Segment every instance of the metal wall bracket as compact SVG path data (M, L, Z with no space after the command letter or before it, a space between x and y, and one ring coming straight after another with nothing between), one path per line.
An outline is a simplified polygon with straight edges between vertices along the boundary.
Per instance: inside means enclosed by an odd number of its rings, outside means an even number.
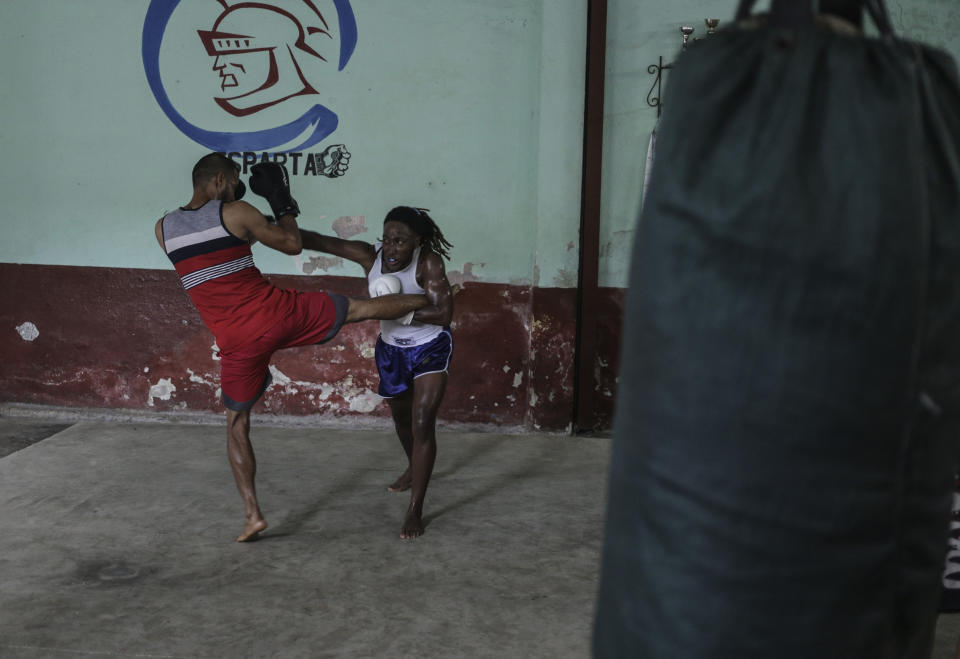
M657 109L657 119L661 117L662 109L661 92L664 72L674 67L672 62L665 64L661 55L656 63L647 67L648 73L654 76L654 81L647 95L646 100L649 106ZM679 29L682 39L681 51L686 49L695 30L693 26L681 26ZM707 30L707 36L714 34L719 26L719 19L704 19ZM695 42L700 38L694 38Z

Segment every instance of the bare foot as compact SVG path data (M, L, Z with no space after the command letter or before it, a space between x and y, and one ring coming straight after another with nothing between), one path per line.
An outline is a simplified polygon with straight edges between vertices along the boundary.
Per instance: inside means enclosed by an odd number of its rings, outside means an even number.
M395 482L386 489L390 492L400 492L408 490L411 487L412 481L411 471L409 467L401 476L397 478Z
M424 532L424 527L420 515L412 510L408 512L400 534L401 539L409 539L421 536Z
M245 525L244 532L237 538L237 542L246 542L255 540L260 532L266 529L268 525L264 519L260 518L259 519L247 520Z

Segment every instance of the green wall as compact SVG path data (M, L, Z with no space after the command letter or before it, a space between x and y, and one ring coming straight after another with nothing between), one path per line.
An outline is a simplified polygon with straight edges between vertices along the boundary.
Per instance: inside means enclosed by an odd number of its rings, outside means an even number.
M610 0L608 20L602 204L600 282L603 286L626 287L633 233L639 209L647 146L656 124L656 110L647 105L646 98L655 77L647 72L647 66L656 63L661 55L667 63L675 57L681 45L680 25L695 26L695 37L705 35L704 18L720 18L721 27L732 19L738 2L734 0L711 1L697 0ZM945 49L960 61L960 0L887 0L887 5L896 33ZM758 0L756 10L766 9L770 3ZM669 71L663 87L665 92L669 79Z
M415 4L370 0L351 2L357 25L356 49L343 70L301 57L319 94L288 101L245 119L234 118L214 103L217 77L196 31L210 28L225 8L216 0L184 0L171 15L160 56L161 78L173 102L193 122L211 130L232 131L278 126L312 103L322 103L338 114L338 128L310 151L342 143L352 156L342 178L295 175L291 186L304 211L301 225L329 232L339 217L363 217L367 229L356 237L375 240L384 214L394 205L408 203L430 208L455 248L448 269L463 279L569 288L577 281L587 2L570 0L419 0ZM169 265L151 237L153 220L190 197L189 168L207 149L185 135L164 115L147 82L140 48L148 2L116 0L3 0L0 4L0 71L6 92L0 96L0 142L7 164L0 180L6 237L0 244L0 262L168 269ZM694 25L701 36L707 16L729 23L736 0L609 0L601 232L600 285L624 287L643 177L646 148L657 114L645 101L653 79L646 66L677 55L680 24ZM960 57L960 2L953 0L887 2L900 34L933 43ZM307 254L291 258L261 247L256 252L261 270L287 274L358 274L357 268ZM315 4L328 15L335 15L332 0ZM290 8L303 0L273 0Z
M211 131L247 131L283 124L310 104L321 103L338 114L337 130L310 151L341 143L352 154L344 177L293 176L292 189L302 208L301 225L329 232L338 217L364 217L367 230L356 237L376 240L384 214L394 205L411 204L429 208L455 248L449 270L484 281L552 285L577 266L566 245L578 237L586 8L574 0L487 0L483 2L354 0L357 45L344 70L301 53L299 59L319 94L289 100L246 118L233 117L213 102L219 79L196 30L209 30L225 8L215 0L185 0L170 13L159 58L161 78L174 106L192 123ZM0 5L0 71L7 89L0 100L4 125L0 142L9 164L0 182L7 230L0 246L0 261L37 264L170 268L151 233L155 219L190 198L189 168L207 149L183 134L161 110L147 83L140 42L149 3L117 0L4 0ZM259 246L255 255L262 270L276 273L359 274L357 267L278 254ZM334 2L317 2L319 9L335 16ZM274 4L289 9L303 0L274 0Z

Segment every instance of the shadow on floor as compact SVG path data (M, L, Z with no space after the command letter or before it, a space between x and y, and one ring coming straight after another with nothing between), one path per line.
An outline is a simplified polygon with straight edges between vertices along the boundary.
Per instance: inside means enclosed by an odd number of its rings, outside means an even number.
M50 437L74 425L67 423L52 423L28 419L4 417L0 416L0 459Z

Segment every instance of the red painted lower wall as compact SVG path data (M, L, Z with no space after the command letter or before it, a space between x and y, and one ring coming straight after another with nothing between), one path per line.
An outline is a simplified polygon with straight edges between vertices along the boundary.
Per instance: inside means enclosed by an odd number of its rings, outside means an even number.
M221 411L214 340L190 302L174 271L0 264L0 324L4 337L0 344L0 402L111 409ZM531 429L558 430L567 428L572 419L575 352L576 290L469 282L458 297L452 326L455 346L441 419L452 422L521 426ZM389 416L388 408L375 394L378 379L372 357L378 330L376 321L346 326L334 340L321 346L283 350L274 356L274 383L254 409L256 414L344 416L353 415ZM613 413L622 290L604 289L598 328L594 399L597 428L609 427ZM271 281L284 288L334 291L359 298L367 294L363 278L300 276L270 276Z

